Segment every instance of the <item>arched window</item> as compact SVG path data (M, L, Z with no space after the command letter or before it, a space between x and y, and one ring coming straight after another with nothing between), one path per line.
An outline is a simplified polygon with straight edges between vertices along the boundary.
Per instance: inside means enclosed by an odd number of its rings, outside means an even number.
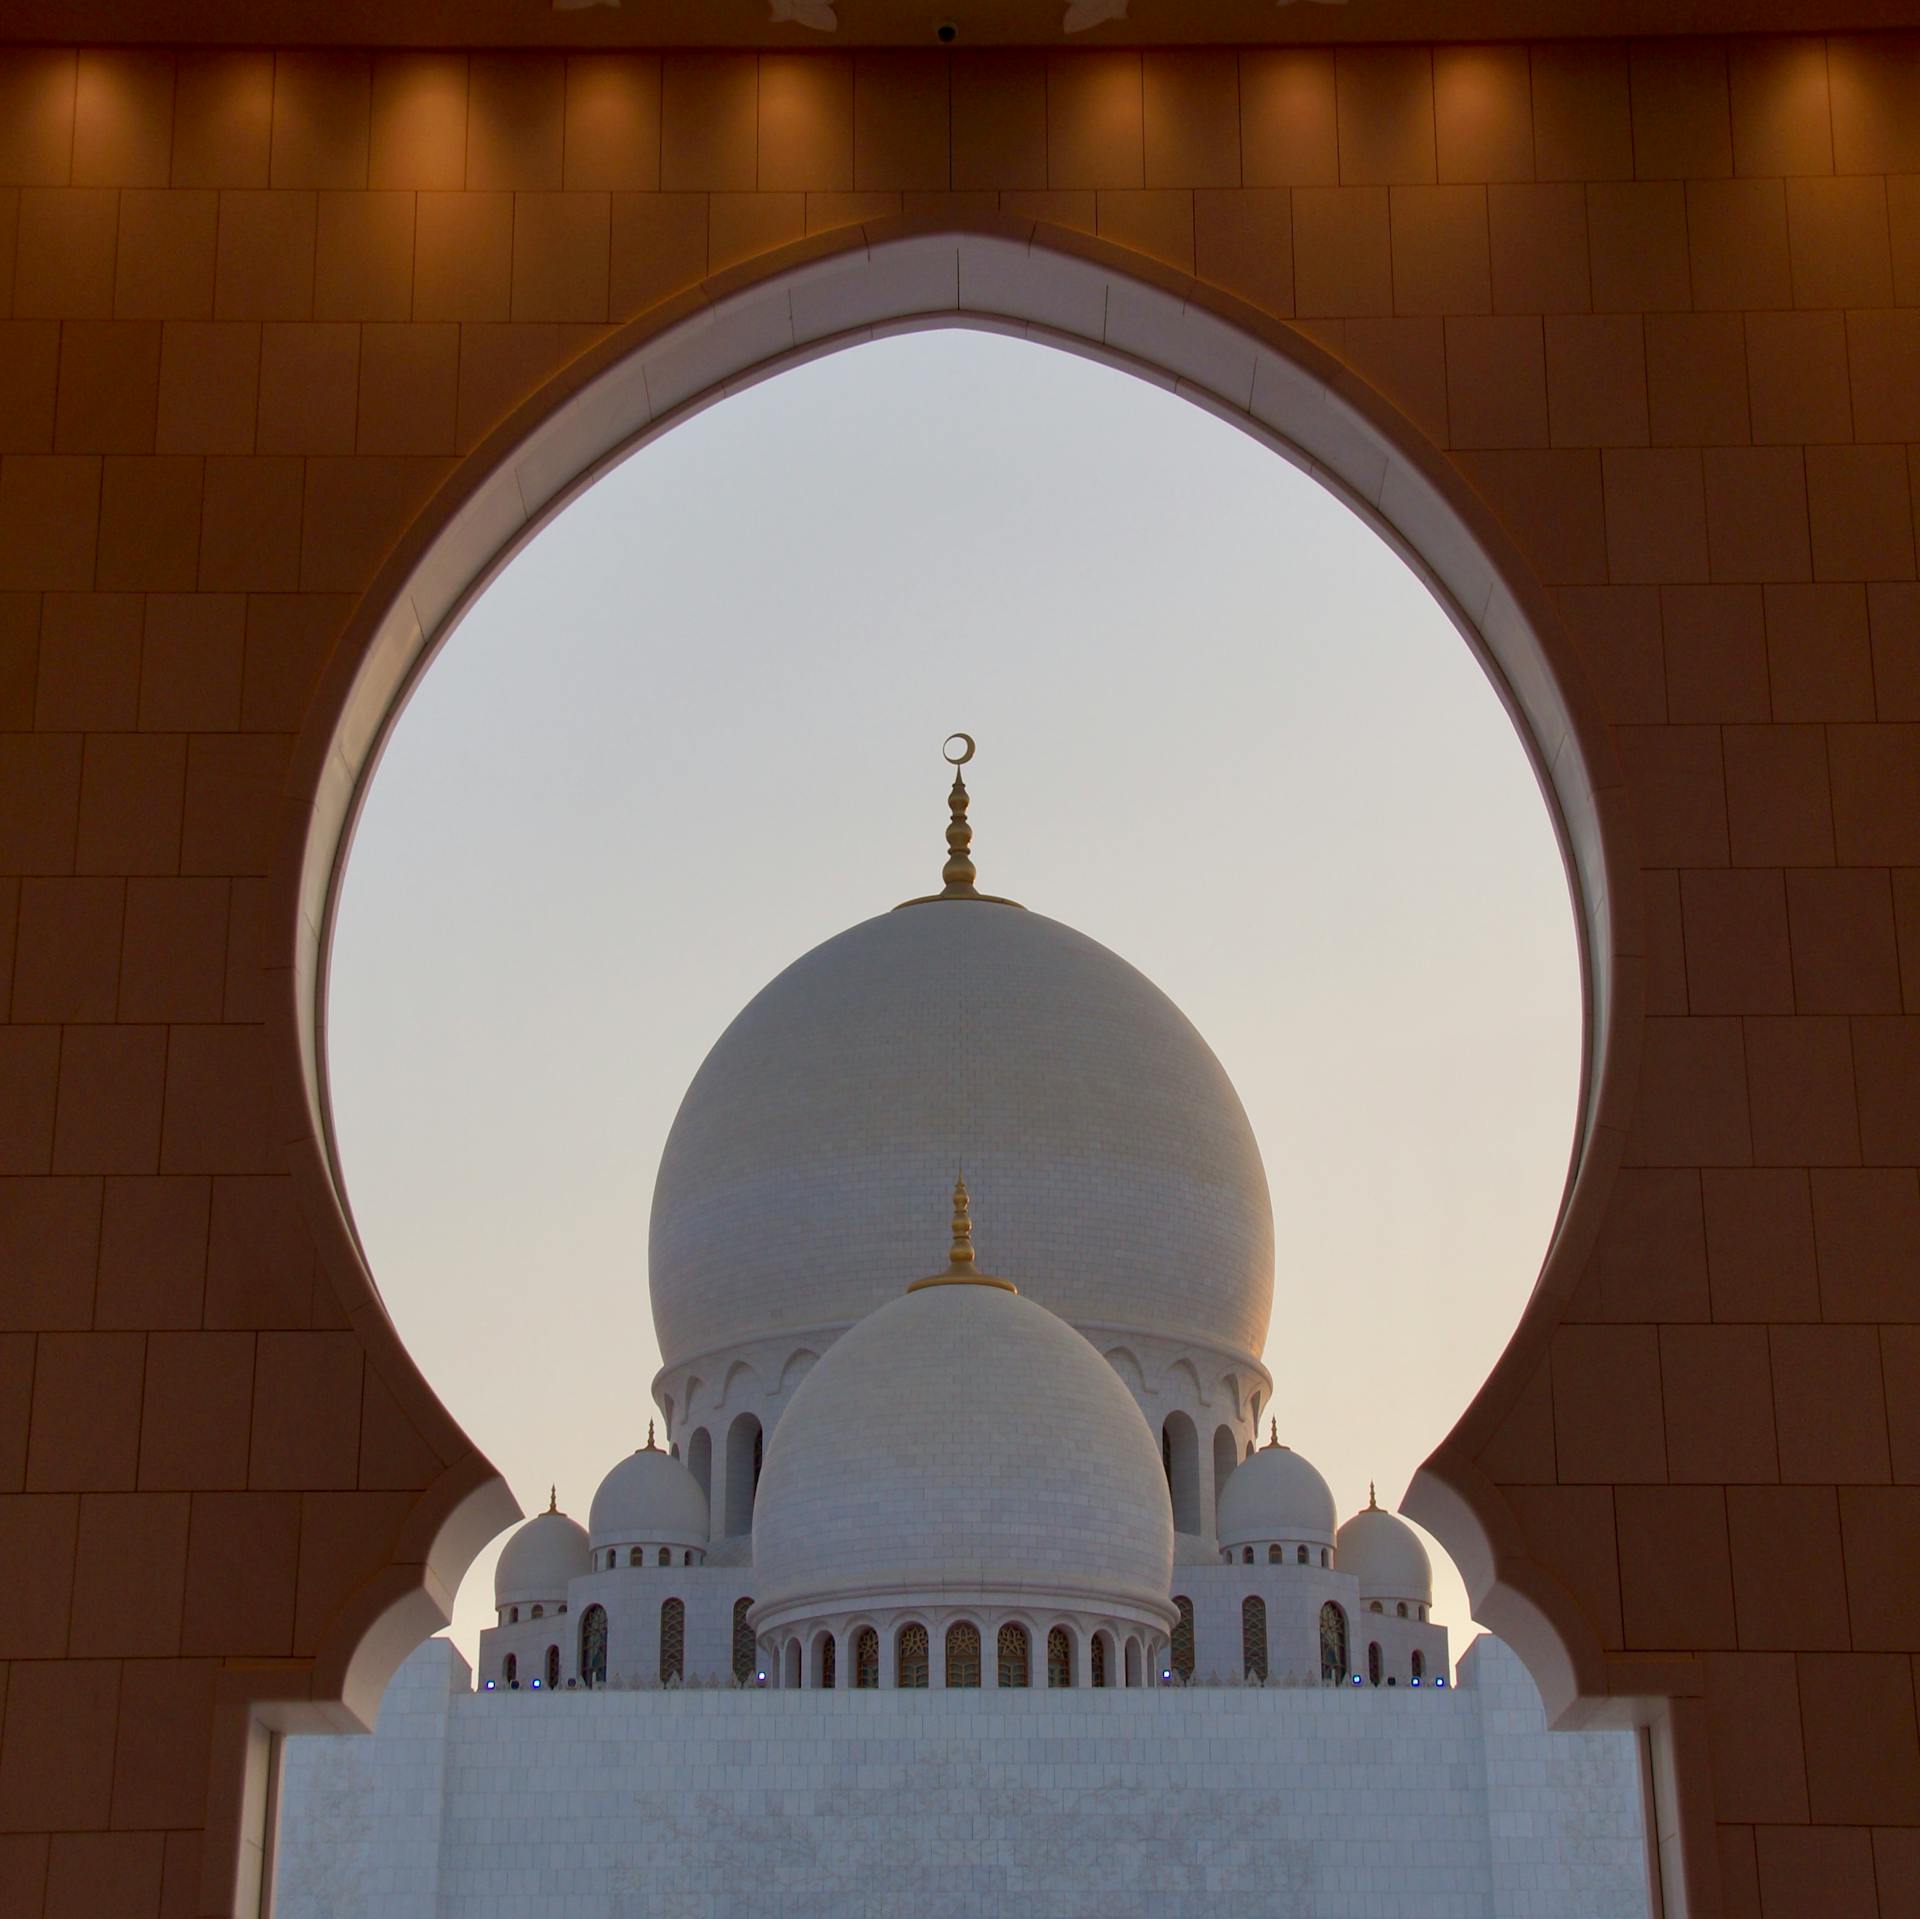
M1375 1614L1382 1614L1384 1610L1382 1602L1377 1600L1370 1602L1369 1611Z
M693 1554L691 1550L683 1550L682 1566L691 1566L694 1562Z
M683 1602L676 1597L663 1602L660 1614L659 1678L662 1683L683 1678L684 1662L685 1610Z
M1283 1549L1277 1544L1270 1544L1267 1553L1268 1563L1273 1564L1283 1563Z
M1046 1643L1047 1663L1047 1684L1049 1688L1070 1688L1074 1682L1072 1638L1064 1627L1057 1626L1049 1630Z
M1192 1677L1195 1666L1195 1641L1194 1608L1190 1598L1176 1595L1174 1599L1177 1615L1171 1638L1171 1667L1177 1677L1184 1681Z
M1199 1442L1192 1420L1183 1412L1177 1410L1167 1416L1162 1429L1162 1456L1167 1475L1176 1531L1197 1535L1203 1530L1199 1477Z
M1094 1688L1106 1688L1109 1684L1109 1643L1106 1633L1096 1633L1091 1644L1091 1683Z
M787 1641L783 1657L783 1686L791 1691L800 1689L802 1682L802 1653L799 1641L794 1639Z
M1030 1682L1029 1670L1030 1650L1028 1634L1023 1626L1010 1622L1000 1626L997 1637L997 1669L998 1683L1001 1688L1027 1688Z
M1267 1626L1265 1602L1256 1595L1249 1595L1243 1602L1242 1613L1243 1635L1243 1662L1245 1678L1265 1682L1268 1675Z
M1420 1650L1416 1649L1411 1652L1410 1659L1410 1675L1416 1683L1422 1681L1425 1675L1424 1656Z
M855 1689L879 1689L879 1639L876 1629L868 1627L860 1630L854 1641Z
M538 1620L543 1616L544 1607L539 1604L535 1604L531 1607L530 1614L531 1619Z
M657 1564L661 1566L671 1566L671 1552L669 1548L662 1547L657 1550Z
M748 1615L752 1605L751 1597L740 1597L734 1604L732 1615L732 1668L735 1679L744 1684L753 1678L757 1669L756 1665L754 1636L748 1621Z
M1378 1642L1370 1642L1367 1657L1367 1667L1369 1683L1376 1687L1381 1686L1383 1671L1382 1651Z
M1346 1681L1349 1672L1347 1620L1344 1611L1336 1604L1329 1602L1322 1605L1319 1619L1322 1678L1323 1684L1339 1685Z
M636 1546L629 1549L629 1567L640 1567L644 1565L644 1554L642 1549Z
M514 1606L509 1609L509 1617L510 1623L518 1623L520 1619L520 1607Z
M556 1690L560 1684L560 1673L561 1669L560 1650L557 1645L552 1645L547 1649L545 1663L545 1682L547 1691Z
M927 1630L923 1625L909 1624L901 1629L897 1643L897 1686L901 1689L926 1689L929 1684L929 1639Z
M837 1649L835 1637L829 1632L821 1632L814 1641L813 1684L817 1690L834 1690L837 1682Z
M1125 1643L1124 1658L1125 1685L1131 1688L1139 1688L1144 1682L1142 1648L1138 1638L1129 1637Z
M1420 1621L1425 1622L1428 1620L1428 1606L1424 1603L1419 1605L1418 1614Z
M1408 1608L1406 1602L1398 1602L1397 1607L1397 1616L1403 1619L1408 1618Z
M1244 1564L1254 1564L1254 1549L1249 1545L1242 1550L1242 1560Z
M945 1685L950 1689L978 1688L981 1684L981 1639L979 1629L969 1622L961 1621L949 1626L945 1641Z
M517 1683L517 1658L516 1654L508 1653L503 1661L502 1672L503 1681L510 1686Z
M705 1498L711 1503L712 1438L707 1429L703 1427L694 1432L688 1443L687 1466Z
M1322 1569L1328 1568L1330 1563L1329 1549L1322 1547L1319 1554L1319 1564Z
M1214 1474L1215 1531L1218 1532L1218 1503L1227 1481L1239 1461L1232 1430L1223 1425L1216 1428L1212 1446Z
M741 1413L728 1430L725 1479L725 1534L739 1537L751 1531L754 1505L763 1454L763 1436L759 1420L750 1413Z
M586 1609L580 1619L580 1676L587 1686L604 1685L607 1675L608 1653L608 1618L603 1607L595 1603Z
M1308 1565L1310 1561L1309 1550L1305 1545L1298 1545L1296 1549L1296 1563L1300 1565Z

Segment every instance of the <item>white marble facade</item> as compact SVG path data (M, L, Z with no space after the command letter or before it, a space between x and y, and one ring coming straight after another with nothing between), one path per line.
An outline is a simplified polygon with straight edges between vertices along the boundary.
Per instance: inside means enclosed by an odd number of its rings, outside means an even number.
M1649 1907L1636 1740L1632 1732L1548 1733L1534 1687L1510 1649L1485 1636L1468 1648L1453 1690L1228 1686L1133 1690L789 1693L697 1688L659 1692L474 1692L467 1665L446 1639L431 1640L401 1668L372 1737L291 1738L284 1749L275 1919L1056 1919L1216 1919L1224 1912L1292 1919L1643 1919Z

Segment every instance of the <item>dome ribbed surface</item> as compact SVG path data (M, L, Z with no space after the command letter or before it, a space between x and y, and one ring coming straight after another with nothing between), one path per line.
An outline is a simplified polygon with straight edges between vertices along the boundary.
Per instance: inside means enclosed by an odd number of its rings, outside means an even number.
M1096 941L1034 912L974 903L917 906L872 918L812 950L775 979L735 1019L696 1074L669 1135L655 1187L649 1281L660 1347L667 1366L792 1328L849 1325L886 1302L925 1261L927 1220L963 1164L994 1268L1072 1324L1136 1330L1258 1357L1272 1306L1273 1232L1266 1177L1246 1114L1224 1070L1193 1026L1152 982Z

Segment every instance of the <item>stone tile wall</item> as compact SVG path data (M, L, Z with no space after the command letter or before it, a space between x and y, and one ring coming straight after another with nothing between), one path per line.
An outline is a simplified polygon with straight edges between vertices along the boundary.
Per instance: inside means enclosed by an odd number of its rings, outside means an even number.
M590 1919L933 1914L941 1919L1090 1911L1200 1919L1227 1907L1324 1919L1642 1919L1648 1907L1637 1754L1632 1732L1549 1734L1538 1695L1511 1650L1483 1636L1463 1660L1460 1689L1439 1693L1210 1689L1117 1693L685 1692L474 1695L465 1663L445 1640L420 1649L397 1676L373 1739L295 1738L287 1746L276 1912L284 1919Z
M322 1273L292 1185L267 1064L260 924L292 740L316 678L383 555L490 425L628 315L812 231L887 214L1007 211L1090 232L1289 320L1387 396L1493 507L1559 605L1603 701L1630 791L1647 921L1648 1000L1631 1142L1582 1286L1500 1429L1471 1447L1531 1567L1572 1598L1617 1667L1697 1690L1717 1833L1691 1832L1702 1912L1893 1911L1920 1874L1920 1742L1914 1708L1920 1497L1920 607L1911 447L1920 441L1920 53L1908 38L1835 38L1286 52L598 57L5 51L0 66L0 1005L0 1564L0 1906L25 1912L217 1913L231 1907L242 1708L262 1688L333 1696L365 1623L422 1583L438 1519L487 1475L367 1303Z

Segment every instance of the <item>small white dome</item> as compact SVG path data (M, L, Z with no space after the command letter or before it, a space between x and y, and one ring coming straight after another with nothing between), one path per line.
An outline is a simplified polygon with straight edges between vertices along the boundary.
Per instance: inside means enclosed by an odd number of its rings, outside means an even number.
M648 1445L618 1462L602 1481L592 1500L589 1521L591 1548L635 1544L704 1546L708 1538L708 1500L682 1461L654 1445L651 1427Z
M1432 1595L1432 1568L1426 1549L1411 1527L1395 1515L1371 1503L1340 1527L1336 1542L1336 1569L1356 1577L1362 1599L1380 1598L1430 1603Z
M1218 1499L1218 1539L1223 1548L1283 1540L1331 1546L1335 1538L1336 1510L1333 1496L1323 1477L1304 1457L1274 1440L1233 1468Z
M550 1505L549 1510L524 1523L513 1534L497 1561L494 1580L496 1607L530 1603L553 1603L565 1598L570 1580L590 1570L588 1536L577 1522Z
M942 1284L911 1291L874 1311L833 1344L797 1390L769 1442L757 1496L753 1535L758 1620L776 1623L840 1608L990 1600L1122 1612L1136 1619L1169 1622L1173 1540L1170 1500L1155 1441L1131 1393L1092 1345L1065 1322L1031 1300L986 1284Z

